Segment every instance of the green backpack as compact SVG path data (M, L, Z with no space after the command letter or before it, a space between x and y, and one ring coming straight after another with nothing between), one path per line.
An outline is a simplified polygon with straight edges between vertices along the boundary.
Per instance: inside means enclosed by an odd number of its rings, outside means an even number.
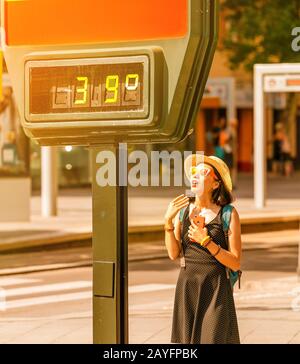
M222 214L222 218L223 228L225 235L227 243L227 248L228 246L228 231L230 226L231 214L233 209L233 205L227 205L223 207ZM242 271L240 270L236 271L236 272L225 266L226 270L227 276L230 280L231 285L232 289L237 281L239 282L239 287L240 289L240 284ZM181 223L183 222L184 217L187 207L180 210L179 218Z

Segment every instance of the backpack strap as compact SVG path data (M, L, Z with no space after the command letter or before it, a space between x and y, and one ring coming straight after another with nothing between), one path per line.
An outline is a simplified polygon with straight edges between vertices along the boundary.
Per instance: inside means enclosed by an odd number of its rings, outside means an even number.
M222 212L222 218L223 228L225 232L228 232L230 226L231 216L233 210L233 206L231 205L227 205L223 207Z
M185 207L180 210L179 217L180 222L183 223L185 211L186 211L187 207L190 207L188 206L186 207Z
M189 213L190 203L188 206L181 209L179 215L179 220L181 224L181 239L183 239L182 232L183 234L183 226L184 220L185 220L188 213Z
M186 269L185 256L184 257L185 251L184 253L183 235L183 223L186 217L189 212L189 208L190 204L188 206L181 209L179 214L179 218L181 225L181 247L180 262L180 266L185 269Z

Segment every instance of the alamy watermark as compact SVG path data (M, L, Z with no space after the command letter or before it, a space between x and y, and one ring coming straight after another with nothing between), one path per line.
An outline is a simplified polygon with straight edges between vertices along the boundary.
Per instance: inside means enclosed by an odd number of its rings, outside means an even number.
M292 31L292 36L295 38L292 41L291 46L293 51L296 52L300 52L300 27L294 27Z
M128 150L126 142L119 144L119 161L118 166L116 157L113 152L108 150L99 152L96 157L96 163L99 167L96 173L96 182L99 187L110 186L129 186L133 187L144 186L160 186L169 187L172 185L178 187L190 187L190 182L184 172L184 161L189 155L194 154L190 151L186 151L182 152L178 151L151 151L150 156L144 151L140 150L136 150L128 154ZM196 154L203 156L205 152L197 152Z

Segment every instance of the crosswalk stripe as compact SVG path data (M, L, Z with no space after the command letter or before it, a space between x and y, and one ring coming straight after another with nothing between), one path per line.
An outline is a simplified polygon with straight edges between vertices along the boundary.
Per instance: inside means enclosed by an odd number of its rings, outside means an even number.
M73 282L60 283L35 286L31 286L19 288L15 288L6 290L6 297L20 296L23 295L41 293L52 292L75 289L90 288L92 287L92 282L88 281L75 281Z
M133 312L134 311L139 311L148 310L150 311L159 309L160 310L166 310L173 306L174 301L170 299L164 301L160 300L159 302L153 302L140 304L132 305L129 306L129 311Z
M295 292L291 291L288 291L284 292L277 292L271 293L253 294L242 294L244 295L235 294L235 299L240 300L245 300L247 301L252 299L254 300L261 299L274 298L278 298L288 296L295 296Z
M92 281L73 281L69 282L57 283L34 286L30 286L6 289L1 288L1 311L32 306L44 305L52 303L58 303L88 299L92 299L92 294L91 290L92 286ZM131 294L151 292L174 289L177 286L168 284L146 284L142 285L129 286L129 293ZM73 289L89 289L88 291L82 291L71 293L53 294L28 298L17 298L20 296L42 293L52 293L60 291L72 290ZM10 283L17 283L21 284L21 281L10 281ZM28 281L23 280L24 283L29 283ZM9 284L9 281L5 282Z
M36 283L41 281L41 279L35 279L25 278L27 279L19 278L1 278L0 281L0 287L2 288L8 286L20 285L30 283Z
M74 293L58 295L46 296L34 298L24 299L11 301L7 301L5 304L5 310L11 309L22 308L32 306L43 305L53 303L57 303L75 301L87 299L92 299L92 293L90 292L80 292L78 293Z
M50 284L35 286L30 286L18 288L5 289L6 297L21 296L21 295L41 293L52 292L63 290L79 289L84 288L92 288L92 281L73 281L75 282L70 282ZM129 287L129 293L142 293L174 289L177 285L163 284L147 284L143 285L137 285Z
M138 285L129 287L129 293L141 293L159 291L173 289L177 286L176 285L164 284L147 284L143 285Z

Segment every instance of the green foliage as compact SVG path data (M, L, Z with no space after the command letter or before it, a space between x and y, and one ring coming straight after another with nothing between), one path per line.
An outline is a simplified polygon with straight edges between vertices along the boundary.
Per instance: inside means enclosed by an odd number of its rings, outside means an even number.
M300 62L300 54L292 50L291 45L293 38L291 34L293 28L300 27L300 0L224 0L222 3L222 10L225 14L226 24L226 32L221 49L227 52L229 61L229 65L233 70L241 65L247 70L252 71L254 63L265 63L286 62L284 63Z

